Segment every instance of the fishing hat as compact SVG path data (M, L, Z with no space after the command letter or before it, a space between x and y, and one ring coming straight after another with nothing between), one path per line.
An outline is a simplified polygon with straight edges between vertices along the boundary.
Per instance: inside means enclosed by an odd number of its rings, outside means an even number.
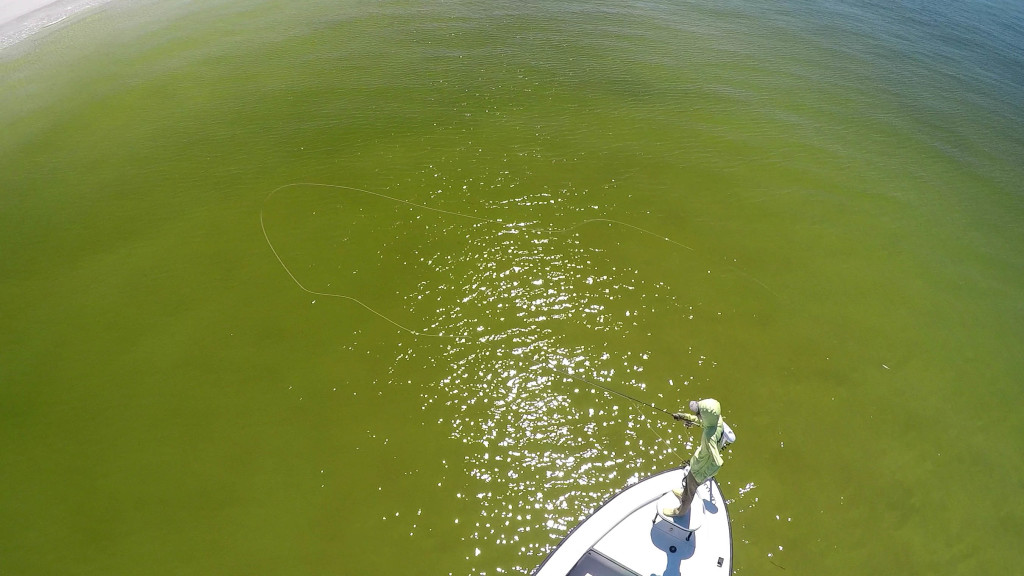
M699 414L699 409L698 402L696 401L690 401L689 403L689 407L691 411L695 414Z

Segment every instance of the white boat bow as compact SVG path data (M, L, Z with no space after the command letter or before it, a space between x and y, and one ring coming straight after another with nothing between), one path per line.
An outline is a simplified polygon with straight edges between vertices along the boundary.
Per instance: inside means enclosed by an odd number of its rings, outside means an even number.
M574 529L569 534L534 572L534 576L678 576L683 575L706 576L729 576L732 571L732 545L731 528L726 504L717 481L712 478L699 487L690 509L683 517L664 516L661 509L677 507L678 501L670 491L681 486L687 470L683 467L659 473L625 489L614 496Z

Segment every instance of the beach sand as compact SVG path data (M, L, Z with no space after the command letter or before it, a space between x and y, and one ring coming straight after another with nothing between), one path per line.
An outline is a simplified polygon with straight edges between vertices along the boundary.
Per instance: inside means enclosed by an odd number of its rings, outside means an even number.
M22 40L35 33L66 20L70 17L92 8L105 4L108 0L5 0L0 2L0 50Z
M53 4L55 0L8 0L0 4L0 27L30 13L44 7L49 4Z

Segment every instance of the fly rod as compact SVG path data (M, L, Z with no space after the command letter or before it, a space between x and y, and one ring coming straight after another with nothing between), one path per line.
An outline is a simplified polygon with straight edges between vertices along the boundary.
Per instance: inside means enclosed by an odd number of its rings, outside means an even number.
M613 389L585 378L573 374L567 371L555 370L553 366L552 369L573 379L601 389L605 391L619 396L641 405L645 406L671 416L673 416L673 413L661 408L657 407L654 403L650 403Z

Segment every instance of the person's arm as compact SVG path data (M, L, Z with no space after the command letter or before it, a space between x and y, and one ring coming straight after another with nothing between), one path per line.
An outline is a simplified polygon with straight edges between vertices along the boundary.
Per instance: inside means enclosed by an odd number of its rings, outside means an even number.
M699 423L700 419L696 415L685 413L673 413L673 418L678 421L684 421L685 426L690 426Z
M700 419L704 427L713 429L717 428L719 420L721 417L721 405L717 400L709 398L701 400L697 403Z

